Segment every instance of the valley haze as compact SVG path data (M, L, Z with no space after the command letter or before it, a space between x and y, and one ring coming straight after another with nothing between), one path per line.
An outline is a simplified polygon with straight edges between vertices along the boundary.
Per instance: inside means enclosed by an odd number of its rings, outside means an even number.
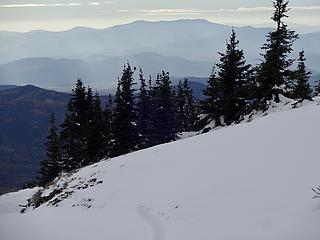
M150 75L154 76L159 72L163 70L169 71L173 78L181 78L193 76L205 78L209 76L212 66L219 61L219 53L225 48L225 43L231 32L232 27L199 19L151 22L149 21L137 21L104 29L96 29L80 27L65 31L59 32L41 31L41 30L24 33L0 32L0 74L1 84L15 84L19 85L32 84L45 88L63 91L70 91L78 77L82 78L84 82L99 90L114 89L118 78L122 71L124 64L128 61L134 66L142 68L146 76ZM247 26L234 28L240 41L240 48L244 49L246 58L249 63L256 64L261 58L260 53L266 34L273 30L269 28L258 28ZM319 75L320 50L317 46L320 40L320 31L300 35L300 39L296 41L294 48L297 52L292 53L292 57L296 58L301 49L305 50L307 65L314 74L314 82Z

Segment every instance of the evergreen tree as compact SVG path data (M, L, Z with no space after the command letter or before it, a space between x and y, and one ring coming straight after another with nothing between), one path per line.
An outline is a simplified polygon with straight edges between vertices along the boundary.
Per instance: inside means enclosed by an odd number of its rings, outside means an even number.
M153 88L153 119L154 127L152 135L153 135L152 140L152 145L156 145L172 141L176 139L175 124L175 118L174 103L173 94L170 77L168 71L167 73L163 71L161 74L158 74L155 86Z
M86 114L85 112L86 117L85 121L87 125L88 124L91 122L94 117L94 112L93 101L93 97L92 88L88 87L86 93L85 108Z
M245 62L243 50L238 50L239 41L235 38L237 37L233 29L231 36L227 45L226 53L220 53L220 63L216 64L218 70L218 74L216 77L214 71L213 72L209 79L207 88L203 93L208 97L202 104L204 112L210 114L216 121L216 125L221 124L221 116L224 120L224 123L228 125L238 120L243 113L246 106L246 88L248 79L251 71L250 70L251 66Z
M46 160L42 161L41 164L39 182L40 185L43 186L48 183L52 181L58 176L61 171L61 160L62 158L60 141L58 131L55 122L55 117L53 113L52 112L50 119L50 123L51 125L48 137L47 138L47 142L45 143L46 147L46 156L47 156Z
M149 74L147 93L149 104L149 111L147 111L147 116L148 122L146 132L148 136L147 139L148 139L147 146L148 148L157 144L156 137L156 133L158 128L157 123L158 117L158 113L156 110L157 97L156 96L156 86L152 86L153 80L152 82L152 78Z
M316 96L320 95L320 80L316 81L317 85L316 83L315 90L314 88L315 94Z
M87 124L87 136L86 156L85 160L83 164L85 166L90 164L96 162L102 158L105 157L102 151L104 140L104 129L105 125L104 124L103 113L101 107L101 102L98 93L96 93L92 100L92 107L89 108L88 112L91 113L92 111L92 116L90 116L89 121Z
M60 126L62 127L61 136L63 155L63 170L67 171L71 171L81 166L86 156L86 146L87 138L86 140L87 111L87 107L86 88L84 87L81 79L78 79L76 85L75 89L72 90L72 94L67 106L67 112L66 117L64 123Z
M308 82L310 78L311 72L306 70L305 61L304 51L299 52L299 58L298 67L294 74L295 85L293 91L293 96L294 98L300 100L298 101L308 100L312 100L311 93L312 95L312 91Z
M257 79L259 84L259 93L261 100L261 106L265 109L266 100L271 100L273 96L278 103L279 99L279 93L284 93L282 89L288 82L292 73L289 69L293 62L294 61L287 56L292 52L292 47L293 43L299 36L292 30L290 30L284 22L284 19L289 17L285 14L289 11L288 6L289 1L281 0L277 0L273 2L274 8L274 13L271 19L276 23L277 27L275 31L268 34L267 37L267 41L262 48L265 52L263 55L263 61L259 67Z
M112 144L113 136L113 127L112 129L113 123L113 100L111 94L108 95L108 100L104 111L103 114L104 125L103 130L103 144L101 150L101 155L104 157L110 157L111 148Z
M185 93L183 88L183 84L181 80L180 80L178 85L177 87L177 91L175 99L175 105L176 107L175 112L176 122L176 130L177 132L181 132L185 131L184 125L185 117L184 111L185 105Z
M193 126L197 119L195 108L194 98L193 94L193 90L191 86L191 83L187 80L189 79L185 79L183 83L183 90L185 98L184 111L184 121L183 125L184 127L184 131L191 131Z
M143 75L143 72L141 68L140 69L139 77L140 83L140 87L139 91L137 107L138 121L139 144L139 149L141 149L146 148L151 146L150 140L151 138L151 133L152 129L151 128L152 124L150 116L150 112L152 111L151 104L150 94L148 91L146 81Z
M114 109L113 137L113 141L111 153L111 157L117 156L131 152L137 149L138 140L137 117L136 110L134 104L134 91L133 86L135 83L132 75L133 75L135 69L132 70L129 62L124 68L122 77L119 79L118 84L115 100L116 105Z
M259 108L260 92L259 85L257 81L257 74L259 67L260 66L255 66L248 72L247 81L244 88L244 96L247 100L248 104L247 106L249 107L247 111L247 112L251 112L252 110L257 109Z
M195 122L196 118L194 102L193 91L191 87L191 85L187 78L183 80L185 81L179 81L176 100L176 118L177 124L176 131L178 132L187 131L191 131L192 127Z
M224 122L228 125L238 120L244 109L246 104L244 96L246 82L247 82L249 73L250 65L246 64L243 51L238 49L239 41L235 38L237 37L233 29L229 42L227 44L227 48L225 53L220 53L220 62L217 66L219 70L218 75L218 79L220 80L222 87L222 114L224 118Z
M203 113L208 115L209 119L211 119L215 120L217 126L221 124L222 108L222 84L220 80L221 79L218 79L216 75L215 69L213 66L212 72L207 82L207 86L203 93L206 98L206 99L200 102L201 106L201 109Z

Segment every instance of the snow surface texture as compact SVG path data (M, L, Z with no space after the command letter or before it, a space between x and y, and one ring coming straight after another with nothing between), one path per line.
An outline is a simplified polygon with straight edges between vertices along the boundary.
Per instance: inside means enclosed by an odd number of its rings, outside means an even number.
M57 179L54 185L45 190L43 195L48 195L56 188L63 188L60 201L55 204L46 203L35 209L28 209L21 215L19 204L26 204L27 199L39 189L27 190L0 196L0 240L52 240L61 239L89 240L213 240L320 240L320 200L312 199L313 195L311 188L320 184L319 136L320 124L320 107L318 101L296 109L273 113L250 122L217 130L198 136L144 150L86 167L73 174Z

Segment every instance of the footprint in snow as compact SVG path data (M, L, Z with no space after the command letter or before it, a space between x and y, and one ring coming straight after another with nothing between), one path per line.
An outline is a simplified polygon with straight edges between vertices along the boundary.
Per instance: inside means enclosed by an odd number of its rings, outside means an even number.
M157 217L150 213L150 208L142 205L137 207L137 212L138 214L145 223L149 225L152 230L153 234L153 240L164 240L165 238L165 231L164 227L162 223Z

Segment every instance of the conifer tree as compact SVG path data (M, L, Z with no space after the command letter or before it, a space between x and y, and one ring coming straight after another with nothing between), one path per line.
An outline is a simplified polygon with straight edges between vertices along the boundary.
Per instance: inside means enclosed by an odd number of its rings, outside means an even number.
M317 96L320 95L320 80L316 81L316 83L317 83L314 89L314 92L316 93L313 93Z
M228 125L238 120L243 113L246 106L246 86L251 71L250 70L251 66L247 64L244 58L243 50L238 49L239 41L235 38L237 37L233 29L231 36L227 44L227 48L225 53L220 53L220 63L216 64L218 71L217 77L215 74L214 70L209 79L207 88L204 93L207 99L202 102L202 108L206 114L209 114L216 122L216 126L222 124L221 119L223 117L224 123Z
M289 69L293 62L294 61L287 56L292 52L292 47L293 43L299 36L292 30L290 30L283 20L288 17L287 12L289 11L288 4L289 2L285 0L277 0L273 2L274 9L274 13L271 19L276 23L277 27L274 32L270 32L267 36L267 41L262 48L265 52L263 55L263 61L259 67L257 79L259 84L259 93L261 100L261 104L262 108L266 108L266 100L271 100L274 96L277 103L279 100L279 93L285 93L283 90L284 86L287 85L292 73Z
M158 117L158 113L156 110L157 97L156 96L156 86L152 86L153 80L152 82L152 78L149 74L148 86L147 89L147 93L149 104L149 111L147 112L147 116L148 122L146 131L148 136L148 140L147 147L149 147L153 146L157 144L156 137L157 127L158 129L157 123Z
M50 125L51 125L48 137L47 138L47 142L45 143L46 147L46 156L47 156L46 160L42 161L41 164L39 182L40 185L43 186L48 183L55 179L58 176L62 169L61 168L61 164L62 158L60 141L58 131L55 122L55 117L53 113L52 113L50 117Z
M176 131L179 132L185 131L184 127L185 115L185 93L183 88L183 84L181 80L180 80L178 85L177 87L177 91L175 100L176 110L175 108L176 114L175 113L176 120Z
M187 131L191 131L193 125L196 119L195 109L194 102L193 91L191 87L191 85L187 78L183 80L185 81L179 81L176 100L176 118L177 124L176 131L178 132Z
M85 112L86 117L86 121L85 119L86 124L87 124L92 121L92 120L94 117L93 101L93 97L92 88L91 88L88 86L86 93L85 108L86 114Z
M207 86L203 93L204 93L206 99L200 102L201 106L201 109L203 113L208 115L209 119L211 119L215 120L217 126L221 124L222 108L222 85L221 81L217 78L215 70L215 67L212 67L212 72L207 82Z
M139 145L139 149L141 149L146 148L151 146L150 140L151 136L151 124L152 126L150 115L151 110L152 112L150 95L148 91L146 81L143 75L143 71L140 67L139 77L140 85L137 107L138 121Z
M228 43L227 44L227 48L225 53L220 53L220 63L217 64L218 70L218 78L221 83L222 89L222 114L224 118L224 122L228 125L238 120L243 111L245 107L244 90L245 86L247 83L249 72L251 66L247 64L244 58L243 50L238 49L239 41L235 38L237 37L233 29L232 33Z
M63 170L67 171L71 171L79 167L81 167L86 155L86 133L87 113L87 109L86 88L84 87L81 79L78 79L76 85L75 89L72 90L72 94L67 106L67 112L65 120L62 126L61 137L63 156Z
M134 93L135 91L133 87L135 84L133 77L134 69L132 70L129 62L124 68L122 77L119 79L118 84L117 90L115 98L114 118L113 129L113 143L111 153L111 157L117 156L131 152L137 149L138 140L137 117L136 110L134 104Z
M172 89L170 77L168 72L161 71L163 73L158 74L155 86L153 88L154 93L153 94L153 108L154 116L153 121L155 126L153 130L152 145L156 145L169 142L175 140L176 138L175 123L175 119L174 102Z
M312 100L311 93L312 95L312 91L309 84L309 80L310 78L311 72L306 70L305 61L304 51L299 52L299 58L298 67L294 74L295 86L294 84L293 95L294 98L300 100L298 101L308 100Z
M193 90L189 81L187 80L189 79L185 79L183 83L183 90L185 98L184 113L184 121L183 125L184 127L184 131L191 131L193 126L196 121L197 118L195 108L194 98L193 94Z
M92 112L92 116L89 118L89 122L87 124L87 138L86 155L85 162L82 164L85 166L90 164L96 162L102 158L105 157L102 151L104 140L104 130L105 125L104 124L103 113L101 107L101 103L100 98L98 93L96 93L92 100L92 105L91 109L87 112Z
M101 150L101 155L104 157L110 157L111 147L112 147L113 133L113 127L112 129L113 123L113 100L111 94L109 94L105 109L103 113L104 126L103 129L103 144Z

